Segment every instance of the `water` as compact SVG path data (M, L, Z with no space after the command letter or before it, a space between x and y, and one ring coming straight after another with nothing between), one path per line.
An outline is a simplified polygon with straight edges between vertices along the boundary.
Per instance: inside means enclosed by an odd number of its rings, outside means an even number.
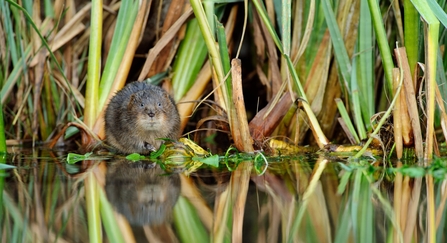
M158 164L146 161L134 162L123 159L95 160L79 162L71 166L64 162L66 152L54 152L44 150L22 151L7 158L7 163L17 168L2 170L2 204L0 214L0 242L88 242L89 240L122 242L398 242L402 240L422 242L435 235L437 242L445 242L445 204L447 197L445 180L432 180L426 176L415 178L395 170L385 170L378 160L375 165L371 160L347 163L344 159L302 156L295 158L271 160L266 171L254 169L251 161L241 162L235 171L229 172L225 165L220 169L201 169L187 176L177 167L167 167L168 171L162 170ZM436 170L425 169L427 175ZM431 212L431 204L436 205Z

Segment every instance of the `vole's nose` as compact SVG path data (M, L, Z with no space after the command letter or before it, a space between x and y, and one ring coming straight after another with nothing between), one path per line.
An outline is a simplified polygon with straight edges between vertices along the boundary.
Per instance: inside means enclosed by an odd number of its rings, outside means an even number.
M148 115L150 116L148 117L152 117L151 118L155 116L155 113L151 111L149 111Z

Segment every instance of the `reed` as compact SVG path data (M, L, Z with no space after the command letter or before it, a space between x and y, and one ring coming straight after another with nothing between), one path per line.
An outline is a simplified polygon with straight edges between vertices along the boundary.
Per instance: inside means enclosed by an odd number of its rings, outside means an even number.
M172 89L176 99L185 102L183 98L194 84L199 71L203 66L207 51L211 51L211 64L216 72L213 87L215 101L226 110L227 106L231 108L230 61L233 57L234 47L242 44L225 41L236 35L248 36L259 59L251 65L258 80L249 81L264 84L267 101L273 101L266 109L263 119L274 109L284 92L291 94L290 100L299 97L307 118L299 111L295 119L277 120L275 127L289 128L263 133L264 137L255 137L255 144L262 144L262 140L271 135L288 137L300 144L309 139L306 132L310 127L313 141L323 148L334 135L334 129L339 126L334 118L338 109L333 100L340 97L361 141L365 139L375 126L370 120L379 109L376 103L390 94L391 69L400 64L392 60L390 50L394 45L391 39L398 35L407 47L409 72L414 88L418 88L416 60L424 58L417 53L422 52L432 58L428 67L432 78L443 70L436 68L436 62L445 62L438 58L437 43L443 37L432 36L438 29L428 22L430 35L418 35L418 13L430 14L431 8L415 8L411 2L405 1L401 5L408 9L403 15L398 10L400 6L393 6L392 11L396 11L396 21L389 24L383 22L382 9L386 7L373 1L342 1L335 4L321 0L302 4L285 1L277 5L269 1L255 1L252 9L256 14L253 33L265 41L263 43L247 34L245 27L221 34L218 26L225 9L232 7L232 2L219 5L209 4L204 8L193 2L195 19L190 22L185 34L171 34L170 40L164 40L163 45L170 47L170 53L178 52L177 58L162 58L173 63ZM37 8L32 15L26 14L32 4L27 1L21 6L9 1L2 1L3 16L13 16L2 21L2 30L6 33L18 33L6 36L4 43L9 58L4 59L2 75L6 81L2 88L2 99L6 108L5 121L9 126L4 129L8 138L19 140L30 135L38 139L50 139L57 131L58 123L75 121L74 117L82 117L83 122L102 138L101 111L109 96L123 85L129 75L130 63L134 63L136 47L143 34L142 27L147 20L150 5L141 5L138 12L136 2L128 1L111 6L105 12L98 1L84 7L73 21L63 17L74 14L70 11L64 12L60 5L45 4L45 9ZM47 43L50 65L42 69L29 47ZM432 19L444 19L445 15L436 2L430 1L435 10ZM434 116L428 116L430 124L429 134L442 123ZM80 21L86 18L89 11L94 18L89 18L91 28L87 29ZM108 36L114 36L103 54L101 44ZM424 51L418 48L423 37L431 44ZM409 133L417 134L416 125L403 124L404 128L413 126L413 131L403 132L404 140ZM31 129L25 127L30 121L18 114L30 114L27 119L36 118ZM432 153L431 134L424 139L430 142L426 148L427 156ZM45 23L38 19L37 10L49 15ZM391 28L392 24L397 24L397 31L388 37L384 34ZM224 20L231 24L239 17L236 12ZM21 38L31 44L27 49L17 45ZM242 74L249 74L248 63L242 61ZM35 33L40 34L40 42L31 42L30 36ZM36 72L37 68L46 74L29 76L27 70ZM151 63L160 58L159 54L150 52ZM431 114L435 114L433 100L433 96L429 100ZM208 89L195 94L196 98L207 95ZM18 126L26 128L13 137L13 129L18 130ZM250 129L253 136L259 128L254 123ZM432 83L429 95L434 96L436 84ZM79 61L89 50L88 62ZM24 16L32 25L25 25L20 16ZM226 114L231 122L233 115L230 108ZM22 100L19 105L11 106L14 99ZM116 16L116 29L109 26ZM58 97L63 93L67 93L66 98L58 101ZM415 144L419 152L421 141L417 139ZM26 81L42 77L42 82ZM280 51L282 57L275 57L275 51ZM144 68L146 76L149 72L150 66ZM165 30L174 25L172 19ZM446 92L440 89L441 100ZM212 17L215 13L219 16L218 21ZM180 47L176 44L185 37ZM375 48L381 52L375 57ZM385 86L378 81L386 79ZM21 91L12 94L13 88ZM227 85L221 86L225 77ZM218 52L213 43L219 44ZM66 26L74 27L71 32ZM236 132L237 127L229 129ZM49 32L49 38L43 38ZM199 41L204 34L203 42ZM413 119L416 113L411 112ZM106 53L114 53L113 57Z

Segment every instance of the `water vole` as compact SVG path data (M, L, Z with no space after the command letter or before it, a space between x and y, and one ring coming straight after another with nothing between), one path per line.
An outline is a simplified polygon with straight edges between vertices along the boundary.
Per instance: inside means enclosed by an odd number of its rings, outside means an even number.
M131 162L127 160L120 159L118 160L111 160L107 167L105 190L108 198L111 203L119 213L126 217L131 225L158 225L169 222L172 218L173 208L177 201L180 194L181 184L179 174L168 174L158 165L141 161Z
M168 93L160 87L143 82L133 82L128 84L113 97L108 105L105 114L105 125L106 139L107 143L115 148L120 153L134 153L147 154L159 148L163 141L157 138L164 138L177 139L180 131L180 117L174 101Z

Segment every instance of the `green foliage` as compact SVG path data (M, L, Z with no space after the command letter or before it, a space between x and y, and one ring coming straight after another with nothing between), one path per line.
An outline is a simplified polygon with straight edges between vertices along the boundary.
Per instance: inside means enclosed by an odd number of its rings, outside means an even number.
M1 170L8 169L13 169L17 167L15 166L6 164L0 163L0 168Z
M340 114L349 130L353 136L357 144L361 143L360 142L359 136L358 136L353 124L352 123L349 117L349 115L342 101L338 99L335 101L337 104L338 109L340 113ZM362 138L363 140L363 137Z
M1 100L0 102L0 156L7 153L6 140L6 132L4 123L3 106Z
M210 242L210 237L199 218L196 211L192 206L189 201L182 196L180 196L174 208L174 222L176 230L178 233L181 242Z
M226 40L225 30L223 24L218 21L217 17L216 16L215 21L216 25L217 39L219 47L219 52L221 60L221 62L223 66L223 71L226 77L225 82L224 88L225 88L229 98L233 97L232 93L232 84L231 79L232 81L231 75L228 75L231 67L229 53L228 44Z
M83 155L78 154L74 153L69 153L66 158L67 163L69 164L73 164L84 160L91 159L90 157L93 153L90 152Z
M124 243L125 241L118 224L116 219L114 210L111 204L105 194L103 190L99 190L100 196L100 203L101 217L109 242L116 243Z
M216 167L219 167L219 156L217 155L211 155L213 156L205 157L206 158L198 157L193 157L192 160L195 161L200 162L204 164Z
M146 159L146 157L137 153L133 153L128 155L127 154L126 159L129 160L134 161L138 161Z
M326 23L328 27L330 33L336 60L337 60L338 66L340 70L341 76L340 83L341 81L341 86L344 86L346 91L345 91L344 95L348 97L351 92L350 87L347 87L346 84L351 81L351 72L352 68L343 39L338 26L331 4L329 0L322 0L322 8L324 12L326 19Z
M374 76L374 49L372 48L374 41L373 34L372 21L369 7L366 1L362 0L360 4L360 15L358 33L358 38L356 48L358 56L353 59L354 60L353 64L356 68L355 73L357 74L353 78L352 86L356 84L359 91L359 105L361 108L361 112L364 124L367 130L371 129L370 119L375 112L375 103L374 105L375 97L374 89L375 83ZM352 87L352 90L355 91L356 87Z
M115 29L111 44L109 55L105 63L104 69L102 73L99 90L99 107L100 111L104 106L110 91L115 78L117 72L122 61L122 58L126 50L130 35L140 6L140 1L132 0L122 1L118 15ZM95 64L100 65L100 62ZM93 83L97 80L92 80Z
M204 40L200 31L199 30L197 19L193 19L188 22L185 37L181 43L178 52L177 57L174 62L173 67L173 72L172 83L175 88L174 100L178 100L182 97L193 84L204 62L207 55L207 51Z

